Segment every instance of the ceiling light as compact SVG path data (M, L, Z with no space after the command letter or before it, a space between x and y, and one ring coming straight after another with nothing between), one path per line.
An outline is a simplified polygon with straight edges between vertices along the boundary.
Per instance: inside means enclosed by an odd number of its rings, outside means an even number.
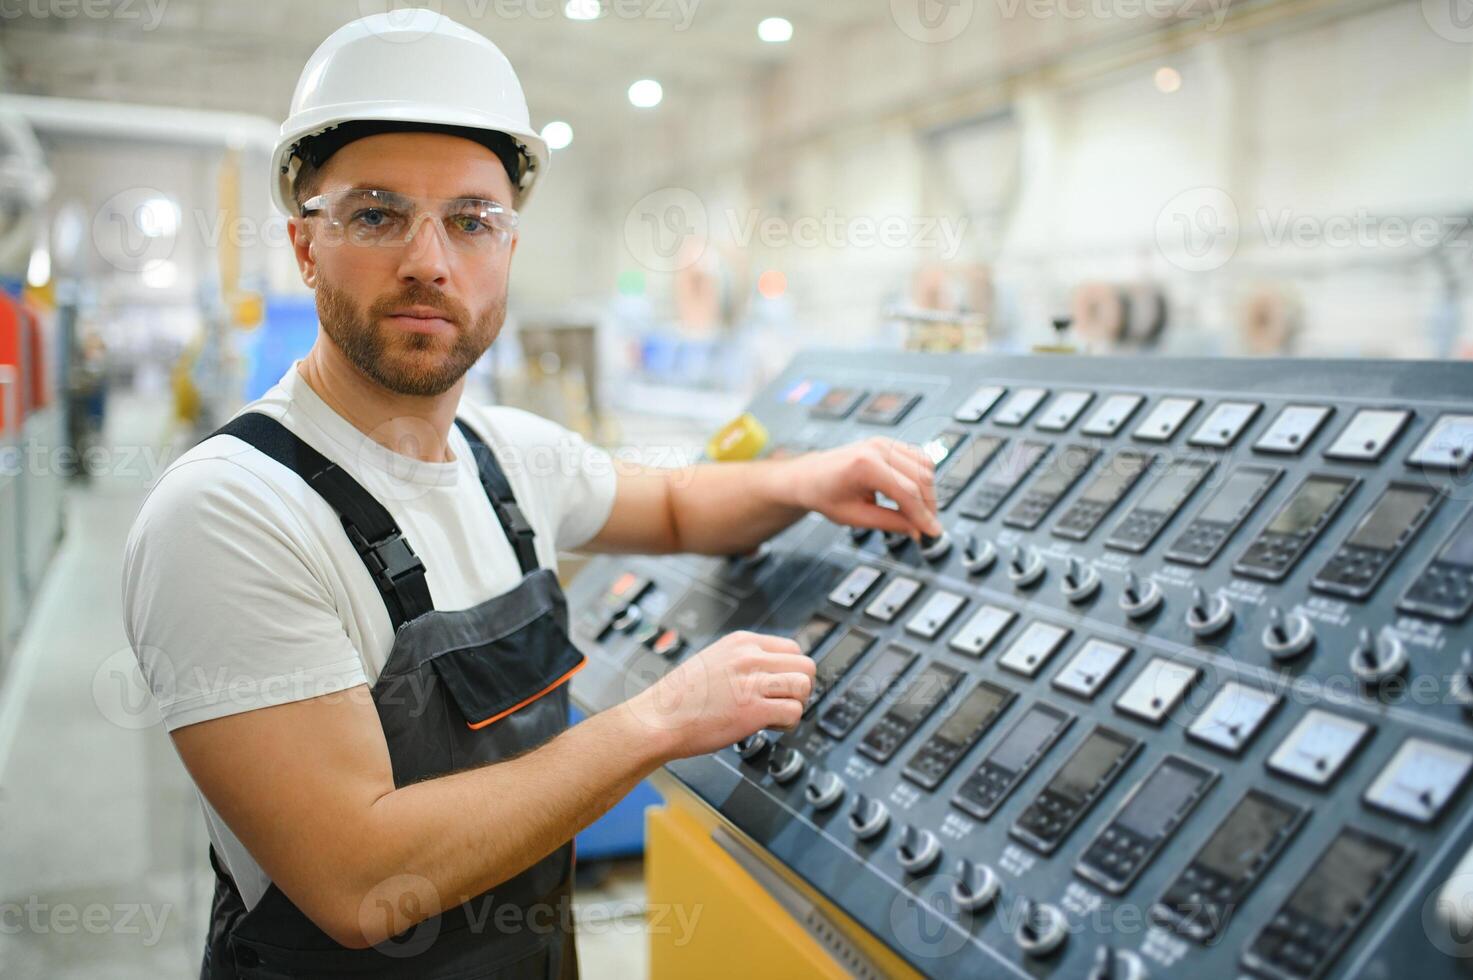
M160 289L167 289L175 285L179 277L179 268L177 264L167 259L157 259L149 262L143 267L140 274L143 282L148 287Z
M659 82L652 79L642 79L633 83L628 90L628 98L632 105L641 108L651 108L659 105L663 97L663 89Z
M758 36L763 41L769 43L783 43L789 41L793 34L793 24L785 18L779 17L770 17L762 20L757 27Z
M547 123L541 131L541 136L551 150L562 150L569 146L573 140L573 130L570 124L559 120Z
M570 20L579 21L588 21L598 19L603 14L603 6L601 0L567 0L563 8L565 17Z
M1162 94L1171 94L1176 92L1181 88L1182 80L1180 73L1175 69L1169 66L1162 66L1155 71L1154 82L1156 87Z

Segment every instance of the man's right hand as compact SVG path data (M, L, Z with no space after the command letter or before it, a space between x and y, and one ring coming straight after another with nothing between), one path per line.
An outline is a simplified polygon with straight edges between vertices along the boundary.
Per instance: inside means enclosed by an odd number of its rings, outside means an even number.
M628 708L664 748L663 754L673 759L699 755L719 750L764 728L787 728L797 724L813 686L815 664L790 638L740 631L728 635L703 649L626 703Z

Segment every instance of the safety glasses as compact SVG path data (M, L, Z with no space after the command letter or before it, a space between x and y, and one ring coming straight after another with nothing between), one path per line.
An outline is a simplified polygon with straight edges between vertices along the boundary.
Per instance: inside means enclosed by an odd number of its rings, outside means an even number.
M329 241L339 241L357 246L400 247L411 241L426 220L438 226L442 239L453 251L475 254L491 254L504 249L515 235L519 220L517 212L494 201L472 198L429 199L412 197L384 190L351 188L315 195L301 205L302 216L324 219L319 238L326 232Z

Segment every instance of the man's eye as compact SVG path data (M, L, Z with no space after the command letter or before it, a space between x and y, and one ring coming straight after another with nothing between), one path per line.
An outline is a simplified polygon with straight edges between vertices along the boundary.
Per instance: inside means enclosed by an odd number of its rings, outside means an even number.
M467 234L478 234L489 229L489 225L477 216L468 214L452 215L451 222L457 231Z
M364 208L354 213L350 220L355 224L372 228L384 227L392 224L395 219L394 213L386 209L380 208Z

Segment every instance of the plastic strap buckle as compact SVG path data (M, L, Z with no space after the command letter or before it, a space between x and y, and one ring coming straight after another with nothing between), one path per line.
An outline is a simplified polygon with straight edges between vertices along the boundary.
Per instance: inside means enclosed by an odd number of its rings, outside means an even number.
M357 528L345 523L345 528L356 550L375 577L391 584L396 584L408 575L425 572L425 567L401 533L397 531L377 542L369 543Z

